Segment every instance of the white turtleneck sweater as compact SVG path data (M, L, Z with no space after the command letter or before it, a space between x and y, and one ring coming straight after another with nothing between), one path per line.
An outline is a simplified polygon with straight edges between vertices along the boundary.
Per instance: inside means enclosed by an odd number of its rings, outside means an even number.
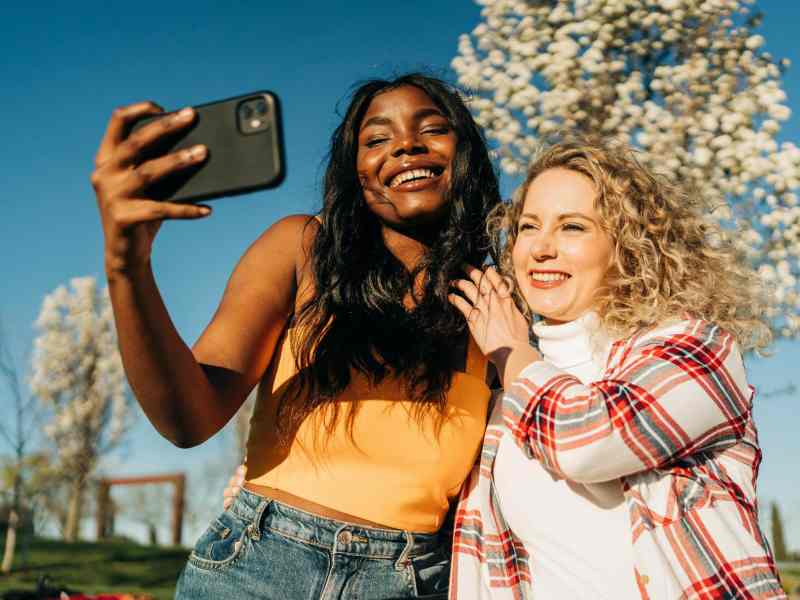
M501 511L508 525L530 553L534 599L640 600L641 596L636 588L629 512L624 499L620 480L588 484L575 483L560 478L546 469L536 459L530 459L519 449L510 435L505 435L500 442L493 473ZM564 325L548 326L541 322L534 326L544 360L576 377L585 385L597 380L603 372L611 343L599 330L597 315L591 313Z

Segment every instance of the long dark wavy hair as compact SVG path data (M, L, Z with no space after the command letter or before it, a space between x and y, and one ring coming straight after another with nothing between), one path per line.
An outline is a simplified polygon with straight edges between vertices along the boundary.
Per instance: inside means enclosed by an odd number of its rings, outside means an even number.
M436 78L413 72L390 80L370 80L354 90L343 120L332 135L324 184L324 202L320 215L321 221L309 254L316 292L293 316L292 344L299 374L280 399L278 419L285 436L316 408L329 403L334 415L327 425L328 431L334 426L340 406L334 400L350 383L353 370L364 374L373 385L394 376L421 408L431 406L443 409L453 373L463 361L452 350L468 335L464 319L447 301L450 280L461 276L463 263L482 265L490 248L485 226L487 215L500 201L497 179L482 134L456 89ZM374 96L404 86L414 86L425 92L449 121L458 139L452 167L447 211L425 255L411 272L384 246L379 221L366 205L356 168L359 126ZM418 301L412 309L403 304L409 293ZM348 420L351 426L357 407L351 405Z

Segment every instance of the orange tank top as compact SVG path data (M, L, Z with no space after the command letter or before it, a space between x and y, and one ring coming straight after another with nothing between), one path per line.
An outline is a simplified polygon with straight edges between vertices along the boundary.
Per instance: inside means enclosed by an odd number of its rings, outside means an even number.
M434 409L419 416L414 411L415 403L406 396L403 384L390 376L374 387L361 373L353 373L350 384L339 397L340 411L332 433L326 433L325 419L331 417L330 406L322 406L307 416L288 445L280 447L274 425L279 394L296 374L296 364L287 333L278 345L270 370L262 381L252 419L247 447L247 480L255 484L275 488L342 512L399 529L431 533L439 529L449 508L449 501L457 495L479 452L485 428L490 391L485 382L487 361L470 337L465 371L454 373L443 414ZM354 401L359 403L350 431L347 424L348 408Z

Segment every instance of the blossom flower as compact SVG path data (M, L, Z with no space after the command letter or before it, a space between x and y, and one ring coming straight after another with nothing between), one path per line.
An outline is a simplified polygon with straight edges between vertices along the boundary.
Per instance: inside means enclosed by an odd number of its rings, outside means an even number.
M482 22L469 34L461 35L452 65L462 85L473 91L472 109L489 139L496 143L500 169L511 175L522 174L538 141L562 130L612 135L638 147L643 163L696 189L712 208L726 205L730 211L709 210L709 217L735 230L731 240L774 288L773 330L780 335L800 336L800 319L796 318L800 291L800 220L797 191L800 181L800 150L795 144L775 141L783 123L792 115L779 77L789 61L774 59L765 49L766 39L755 31L757 19L751 16L754 0L480 0ZM776 261L782 261L781 276L774 276Z
M50 420L44 426L44 430L54 449L59 469L64 476L83 486L102 457L119 444L132 423L132 405L116 341L116 333L107 289L99 290L94 277L81 277L70 280L70 290L61 285L43 299L41 310L35 324L40 333L35 340L30 389L49 412Z

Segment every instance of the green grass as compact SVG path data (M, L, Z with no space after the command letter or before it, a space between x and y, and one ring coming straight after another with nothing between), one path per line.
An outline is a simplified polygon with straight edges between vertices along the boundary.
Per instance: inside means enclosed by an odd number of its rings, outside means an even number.
M785 590L790 593L799 588L800 588L800 570L796 569L783 569L781 572L781 579Z
M34 590L39 577L47 575L54 586L65 586L87 594L110 593L147 593L157 600L171 600L174 595L175 583L189 553L189 549L178 547L143 546L129 541L85 542L67 543L55 540L34 539L24 543L28 550L17 553L11 574L7 576L0 575L0 594L11 589Z
M54 585L65 586L87 594L110 593L147 593L157 600L172 600L176 581L190 550L182 547L165 547L143 546L130 541L80 542L70 544L56 540L35 539L21 543L11 574L7 576L0 575L0 594L11 589L34 590L38 579L46 574ZM800 570L786 569L781 572L782 581L788 592L800 586Z

